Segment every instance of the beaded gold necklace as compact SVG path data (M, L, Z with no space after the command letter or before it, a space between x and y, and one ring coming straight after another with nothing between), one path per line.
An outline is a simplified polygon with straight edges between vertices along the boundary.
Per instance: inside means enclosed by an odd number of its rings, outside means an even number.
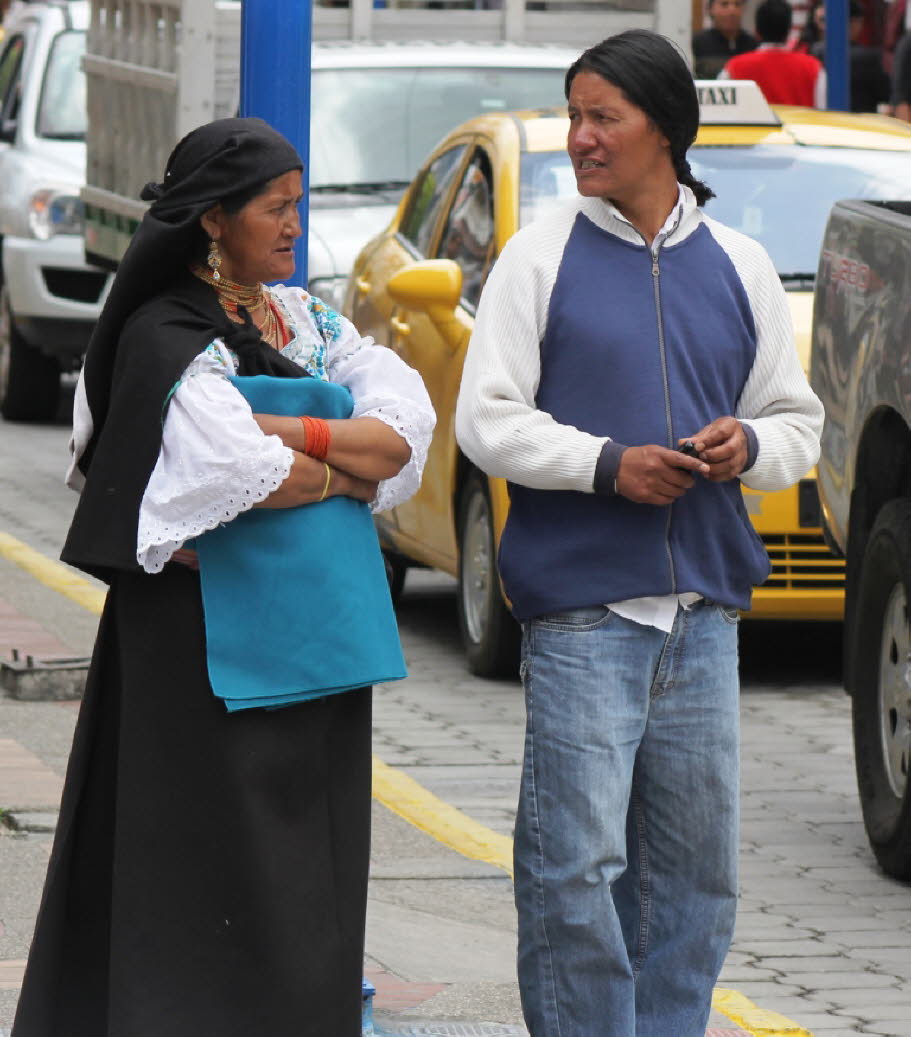
M206 268L200 265L192 265L192 273L215 290L221 306L229 316L241 323L239 308L243 307L257 325L264 340L276 349L281 349L284 344L284 328L263 285L246 285L231 281L222 274L217 281ZM262 311L262 323L256 320L256 311Z

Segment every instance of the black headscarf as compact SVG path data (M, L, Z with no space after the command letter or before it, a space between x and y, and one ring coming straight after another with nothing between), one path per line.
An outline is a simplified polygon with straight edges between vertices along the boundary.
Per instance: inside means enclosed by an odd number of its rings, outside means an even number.
M141 197L152 201L123 258L87 349L83 378L93 425L92 437L77 463L86 480L62 556L65 561L107 579L112 569L136 570L137 522L142 496L159 454L165 410L172 391L187 365L218 336L239 356L239 373L303 376L303 370L263 342L255 325L231 322L212 288L188 272L204 239L199 218L221 200L248 191L304 165L293 146L261 119L220 119L192 131L177 144L168 161L163 182L146 184Z

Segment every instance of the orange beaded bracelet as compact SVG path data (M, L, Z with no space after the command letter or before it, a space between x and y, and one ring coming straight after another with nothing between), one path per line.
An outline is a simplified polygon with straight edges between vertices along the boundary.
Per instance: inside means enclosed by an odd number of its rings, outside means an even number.
M300 420L304 428L305 434L305 446L303 452L317 460L324 461L329 450L331 435L328 422L324 419L307 416L300 416Z

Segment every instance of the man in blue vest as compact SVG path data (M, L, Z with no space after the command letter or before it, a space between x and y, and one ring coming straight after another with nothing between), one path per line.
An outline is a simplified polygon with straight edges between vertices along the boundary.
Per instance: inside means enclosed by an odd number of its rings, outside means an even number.
M526 749L515 838L515 884L519 923L519 983L531 1037L703 1037L714 984L733 931L737 886L739 736L737 618L769 571L768 558L745 512L739 483L774 492L799 479L817 460L823 414L798 362L785 295L770 259L757 243L707 217L701 207L714 193L693 177L685 155L698 130L699 107L688 66L668 39L633 29L587 50L567 72L568 143L580 197L520 230L505 247L484 289L466 362L456 418L456 435L465 454L484 471L509 480L511 504L498 558L505 589L523 629L522 673L527 709Z

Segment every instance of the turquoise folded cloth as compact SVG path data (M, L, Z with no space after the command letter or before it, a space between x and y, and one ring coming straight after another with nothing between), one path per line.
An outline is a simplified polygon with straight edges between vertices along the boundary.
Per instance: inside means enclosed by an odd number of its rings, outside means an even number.
M368 505L342 496L294 508L248 510L229 522L197 538L206 632L208 669L212 689L230 711L259 707L278 707L407 676L382 556ZM344 419L352 413L352 398L345 387L313 378L279 378L263 375L230 379L257 413Z

